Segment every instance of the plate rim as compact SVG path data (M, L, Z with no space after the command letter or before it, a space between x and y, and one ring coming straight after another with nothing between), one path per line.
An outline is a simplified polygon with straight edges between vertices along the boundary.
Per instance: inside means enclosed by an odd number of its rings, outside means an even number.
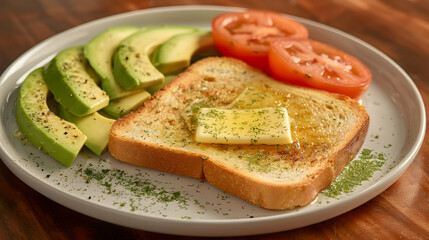
M180 6L170 6L144 9L112 15L84 23L54 35L37 44L22 54L6 68L0 77L0 88L7 83L7 80L16 66L26 58L31 57L39 48L42 49L51 42L63 36L82 29L108 21L116 21L121 18L132 18L141 14L172 11L195 10L239 11L247 8L212 5L182 5ZM414 96L419 104L420 114L421 113L418 137L408 153L401 159L401 163L397 165L390 171L386 175L395 182L413 161L422 146L426 127L425 123L426 121L424 103L417 87L407 73L395 62L385 54L371 45L352 35L330 26L300 17L285 14L306 23L331 31L333 31L363 45L386 60L398 70L399 70L415 94ZM65 197L69 198L73 197L77 203L70 204L66 204L64 200L58 199L59 195L64 195L64 193L53 187L32 175L24 176L23 173L16 174L20 169L18 164L14 164L4 146L4 141L7 137L3 136L0 139L3 144L0 145L0 151L1 159L10 170L24 182L38 192L64 206L86 215L105 221L107 220L100 217L96 214L89 214L78 209L68 206L78 204L88 205L109 211L115 212L115 209L93 202L89 202L79 198L71 194L66 194ZM192 219L188 220L180 219L171 219L158 216L150 216L129 212L120 211L115 214L122 215L130 215L134 218L142 218L146 220L169 222L195 226L195 224L204 225L210 224L219 225L227 225L256 224L264 222L276 222L280 220L288 219L290 214L282 214L271 216L264 216L255 218L237 219ZM359 206L377 195L391 185L384 188L383 181L379 180L366 189L360 193L365 196L364 201L357 205L349 208L345 208L353 199L347 198L336 204L343 205L344 211L334 215L334 217ZM337 207L336 205L329 205L319 209L315 212L324 212ZM314 212L314 210L308 211L302 210L297 216L305 216ZM7 88L7 91L0 91L10 94L14 88ZM3 127L3 119L0 128L0 132L5 133ZM244 234L228 234L222 236L238 236ZM193 235L174 232L171 234ZM119 225L123 225L112 221L108 221ZM193 236L203 236L200 233ZM153 231L150 228L144 230ZM0 99L1 104L4 99ZM168 233L168 231L163 231L163 233ZM297 217L293 214L292 218ZM317 223L313 222L306 225Z

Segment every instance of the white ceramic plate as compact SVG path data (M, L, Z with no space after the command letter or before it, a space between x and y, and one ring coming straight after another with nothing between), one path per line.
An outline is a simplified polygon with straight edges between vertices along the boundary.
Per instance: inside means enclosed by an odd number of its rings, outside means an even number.
M363 147L385 154L387 160L382 169L374 174L369 181L365 181L351 193L342 195L337 199L327 197L321 194L311 205L302 208L285 211L272 211L259 208L221 191L204 182L197 180L138 167L122 163L116 160L108 153L99 158L85 150L80 154L72 167L67 169L50 157L29 144L24 145L12 136L17 127L15 116L15 104L18 88L29 71L46 63L59 51L71 46L84 44L97 34L114 25L134 25L138 26L170 24L188 25L209 28L211 20L214 16L227 11L238 11L243 9L212 6L184 6L151 9L127 13L101 19L76 27L52 37L32 48L15 61L2 75L0 81L0 99L1 119L0 126L1 158L11 171L27 184L44 195L65 206L87 215L121 225L144 230L173 234L207 236L227 236L260 234L286 230L313 224L333 217L355 208L379 194L397 180L414 159L423 141L425 129L425 111L421 97L412 81L400 67L383 54L369 45L345 33L321 24L298 18L294 18L307 26L312 38L331 44L356 56L369 66L373 73L373 82L363 98L363 102L371 118L369 133ZM142 187L149 186L153 189Z

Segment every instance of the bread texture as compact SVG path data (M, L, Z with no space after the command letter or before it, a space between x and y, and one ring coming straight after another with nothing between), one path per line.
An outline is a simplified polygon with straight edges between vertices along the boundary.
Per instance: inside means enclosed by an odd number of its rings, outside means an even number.
M261 72L236 59L221 57L205 58L194 64L159 91L139 109L116 121L111 129L109 141L109 151L118 160L145 167L205 180L222 190L263 208L282 210L307 205L313 201L321 190L327 187L357 153L363 144L369 125L369 117L365 109L355 100L345 96L312 89L289 85L272 79ZM234 108L238 109L274 107L286 107L291 123L293 143L281 145L243 144L203 144L195 141L193 124L195 120L194 114L199 107Z

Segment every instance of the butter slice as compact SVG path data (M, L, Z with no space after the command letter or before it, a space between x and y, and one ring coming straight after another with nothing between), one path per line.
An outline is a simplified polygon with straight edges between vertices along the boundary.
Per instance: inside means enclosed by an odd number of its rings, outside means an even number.
M208 108L201 108L198 113L197 117L198 121L195 138L196 142L207 143L234 144L268 144L272 145L281 144L288 144L293 142L291 135L289 119L287 109L282 107L274 107L272 108L250 109L230 109Z

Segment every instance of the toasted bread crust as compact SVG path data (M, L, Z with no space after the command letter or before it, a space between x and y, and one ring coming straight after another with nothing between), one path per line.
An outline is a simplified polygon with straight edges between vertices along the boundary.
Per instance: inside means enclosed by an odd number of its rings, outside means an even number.
M109 138L109 151L114 157L128 163L158 170L191 177L203 180L204 179L203 170L203 160L201 154L194 153L175 149L164 148L154 144L141 142L142 141L135 141L119 136L111 134Z
M176 131L180 131L179 113L185 106L180 103L188 101L194 90L201 86L201 79L207 77L199 71L207 70L206 66L223 70L218 65L231 65L240 70L244 70L265 81L269 81L265 75L237 60L226 58L208 58L195 64L158 92L137 111L132 113L117 121L111 129L109 143L109 151L116 158L122 161L141 166L177 174L206 180L215 186L249 202L270 209L289 209L309 204L315 199L320 191L327 187L357 153L363 144L369 125L369 117L364 108L354 100L342 95L332 94L320 91L288 86L284 85L285 88L292 88L298 92L338 101L350 108L357 117L356 122L352 129L347 129L341 139L328 149L326 153L321 158L316 145L314 152L305 153L313 159L308 160L297 157L289 157L285 161L293 166L310 167L308 176L296 181L272 181L255 176L251 172L240 169L231 164L203 151L196 151L176 146L169 146L155 141L158 139L147 139L137 136L129 137L124 129L136 128L142 121L155 122L152 116L157 115L157 119L165 125L155 127L155 128L170 127L165 124L177 127ZM237 82L215 83L220 84L221 88L211 89L206 97L232 95L236 88L241 88L248 83L237 76ZM280 83L266 82L276 88L284 88ZM267 148L266 152L281 155L278 151L274 152L269 147L260 147L260 149ZM175 102L180 102L177 106L168 107ZM231 149L222 146L218 149ZM178 93L178 90L188 90Z

